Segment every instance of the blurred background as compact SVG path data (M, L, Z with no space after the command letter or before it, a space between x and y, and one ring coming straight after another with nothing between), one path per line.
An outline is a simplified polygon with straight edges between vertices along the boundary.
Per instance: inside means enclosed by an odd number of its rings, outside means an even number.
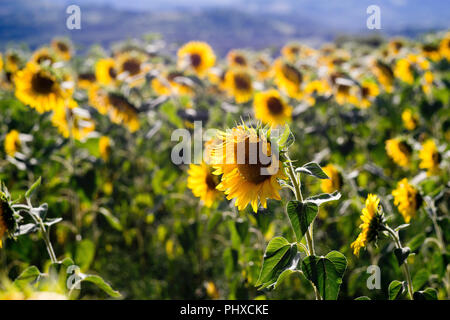
M292 40L299 40L310 45L315 46L343 35L369 35L380 34L386 36L403 36L414 37L425 32L450 28L450 1L392 0L378 1L366 0L319 1L313 0L170 0L1 0L0 5L0 51L10 42L24 42L32 49L49 41L55 36L68 36L78 45L80 50L96 43L108 45L112 42L149 33L160 33L168 43L183 43L193 39L207 41L218 53L224 55L230 48L246 48L259 49L269 46L280 46ZM76 4L80 6L82 14L82 30L66 30L66 7L71 4ZM366 29L367 7L374 4L381 8L381 30L370 30Z

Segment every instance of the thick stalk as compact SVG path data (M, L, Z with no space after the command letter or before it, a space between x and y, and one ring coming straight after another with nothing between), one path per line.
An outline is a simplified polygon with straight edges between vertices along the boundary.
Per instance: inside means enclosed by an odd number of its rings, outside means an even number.
M406 258L402 265L406 280L407 280L407 284L409 296L412 301L413 299L413 292L414 294L413 287L411 277L407 261L407 259ZM397 248L401 250L403 248L398 235L397 232L396 232L386 225L384 227L386 231L390 234Z

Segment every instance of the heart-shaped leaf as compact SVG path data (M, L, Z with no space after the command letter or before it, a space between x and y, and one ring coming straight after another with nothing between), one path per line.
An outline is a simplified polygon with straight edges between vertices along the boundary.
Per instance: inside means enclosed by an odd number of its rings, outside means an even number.
M394 300L398 298L405 290L405 283L401 282L397 280L395 280L391 282L388 289L389 295L389 300Z
M394 249L394 253L397 259L399 266L401 266L410 254L410 249L409 247L406 247L402 248L398 248Z
M313 203L301 203L303 202L293 200L288 202L287 207L287 213L293 228L295 232L295 236L299 242L301 240L316 216L318 212L318 206Z
M423 291L418 291L414 292L413 297L414 300L437 300L437 292L435 289L431 288L428 288Z
M320 179L329 179L329 177L327 175L318 164L314 162L311 162L306 164L301 167L297 168L296 171L310 175Z

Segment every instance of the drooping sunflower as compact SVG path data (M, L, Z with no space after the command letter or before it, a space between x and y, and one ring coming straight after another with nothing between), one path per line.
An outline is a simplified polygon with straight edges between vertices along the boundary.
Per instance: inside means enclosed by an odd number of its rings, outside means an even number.
M224 86L229 96L234 98L237 103L243 103L247 102L252 99L253 95L253 88L252 79L250 74L247 70L243 69L231 69L226 72L225 77L225 81Z
M378 60L373 63L372 67L372 71L377 78L378 81L383 87L386 92L391 93L393 90L394 77L394 73L389 65L386 64Z
M291 119L292 111L292 107L283 99L278 91L274 89L269 90L255 94L253 106L254 108L255 118L262 121L264 124L268 124L272 126L283 125Z
M301 98L302 94L301 91L301 87L303 80L303 75L299 70L289 63L280 59L277 59L274 64L275 82L279 89L286 93L289 97L297 99Z
M245 209L250 203L254 212L257 212L259 201L265 209L267 206L267 199L275 199L280 200L279 190L282 189L277 179L284 179L283 165L271 150L271 145L264 133L253 128L248 128L243 124L225 132L221 131L218 134L218 138L221 142L212 150L211 159L212 166L215 169L214 174L218 175L222 174L221 182L216 188L227 195L227 200L236 199L235 204L239 210Z
M89 101L101 114L108 115L112 122L125 125L132 133L139 129L140 123L139 125L138 111L134 105L123 96L114 92L107 91L107 90L98 86L93 86L89 91Z
M106 58L108 59L101 59L96 63L95 70L95 75L98 82L103 85L107 85L114 84L117 79L118 71L114 60L110 58Z
M16 228L16 222L14 216L14 212L11 206L7 196L0 190L0 248L2 248L2 240L5 235L12 234Z
M341 189L342 185L342 176L341 174L336 167L332 164L329 164L322 168L329 178L330 179L322 179L321 182L321 188L323 192L328 193L332 193Z
M405 178L398 182L396 189L391 192L394 198L394 203L398 208L399 211L402 215L406 223L409 223L411 219L415 217L417 211L421 205L422 199L419 192L413 186L408 183L408 179Z
M87 111L79 108L62 108L54 111L51 120L52 123L65 138L69 138L71 135L75 140L82 141L86 139L90 133L95 130L95 125Z
M384 223L384 219L382 211L380 209L379 204L380 200L377 195L372 194L368 194L367 198L365 202L365 207L362 211L362 215L360 217L363 223L358 227L361 229L360 233L355 241L351 245L354 254L358 256L361 249L366 246L371 242L376 241Z
M405 109L402 113L402 115L401 115L403 123L406 129L410 131L414 130L417 126L419 120L417 115L413 113L411 109Z
M206 207L211 207L214 202L220 198L221 192L218 190L216 188L219 183L219 177L211 172L214 170L208 165L205 162L199 165L191 164L188 171L188 177L187 184L189 189L191 189L194 196L199 197L203 202Z
M248 61L245 55L242 51L236 50L231 50L227 55L227 60L229 67L234 68L244 68L248 66Z
M399 138L394 138L386 141L386 145L385 146L387 154L395 163L403 167L408 167L410 163L410 159L412 151L412 148L403 140Z
M18 99L24 103L35 109L40 113L59 109L63 109L68 106L72 107L76 105L76 103L72 98L73 88L70 78L63 79L59 79L47 69L45 69L35 63L31 62L27 64L25 69L18 71L14 77L14 81L16 89L15 94Z
M216 57L212 49L208 44L204 42L193 41L189 42L179 49L177 54L178 58L178 67L182 69L189 69L193 71L200 76L204 76L207 70L214 66L216 59Z
M54 39L51 44L51 46L55 52L62 60L67 61L71 59L73 52L73 48L71 44L68 40L62 39Z
M435 142L431 139L429 139L422 144L422 148L419 153L419 157L421 160L419 167L427 170L427 175L430 176L439 173L439 164L441 160L441 156L437 149Z
M108 161L109 158L112 150L110 138L106 136L102 136L99 140L99 150L101 158L105 161Z
M128 83L131 87L135 87L141 85L145 82L145 76L151 69L150 64L146 63L147 57L146 55L140 52L132 51L127 51L117 55L117 68L119 73L118 76L119 79Z
M12 130L5 136L4 146L6 154L12 157L14 157L16 153L20 150L21 145L20 134L17 130Z

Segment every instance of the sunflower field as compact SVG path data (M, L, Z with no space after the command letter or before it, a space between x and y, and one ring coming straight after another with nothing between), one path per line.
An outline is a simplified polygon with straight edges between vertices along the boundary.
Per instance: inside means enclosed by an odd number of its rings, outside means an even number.
M297 42L263 50L236 49L221 57L208 43L195 41L173 46L154 34L117 43L108 48L97 45L81 51L68 38L58 38L34 51L13 43L0 54L0 299L250 299L385 300L389 299L442 300L450 299L450 182L450 32L435 32L416 39L398 38L376 41L349 39L313 48Z

